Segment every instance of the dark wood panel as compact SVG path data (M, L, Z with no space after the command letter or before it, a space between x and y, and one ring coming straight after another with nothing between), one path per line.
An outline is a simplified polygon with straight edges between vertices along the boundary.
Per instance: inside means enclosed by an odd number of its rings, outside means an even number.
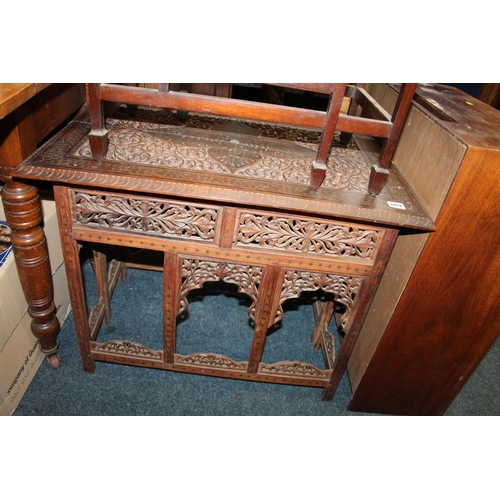
M85 91L85 84L59 84L57 85L52 85L34 97L30 102L30 106L33 110L33 124L36 142L39 143L73 113L77 111L85 102L86 98Z

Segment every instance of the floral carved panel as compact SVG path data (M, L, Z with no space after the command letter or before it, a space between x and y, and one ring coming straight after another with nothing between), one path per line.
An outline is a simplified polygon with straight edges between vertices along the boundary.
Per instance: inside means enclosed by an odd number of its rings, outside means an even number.
M374 251L380 238L380 230L364 228L337 222L326 222L279 215L257 214L244 212L240 214L237 241L237 245L252 246L275 250L294 251L319 255L327 255L368 259L373 257Z
M208 241L214 241L218 213L217 209L175 203L166 200L105 194L97 194L78 192L75 195L75 208L77 221L83 224L94 224L102 227L132 231Z
M254 319L259 285L263 269L258 266L233 264L229 263L204 261L188 259L184 259L182 266L182 283L180 295L180 314L188 308L187 294L190 290L201 288L206 281L222 281L233 284L238 285L238 291L247 294L252 300L252 304L248 311L250 318Z
M101 352L109 354L116 354L137 357L142 357L160 361L162 358L163 351L155 351L139 343L125 340L111 340L104 343L98 343L96 342L92 343L93 349L97 352Z
M246 362L236 362L229 358L229 357L213 353L198 353L186 356L182 355L176 355L175 363L195 366L234 370L245 371L247 364Z
M272 364L266 364L262 363L259 368L259 373L274 375L295 376L317 378L325 379L329 376L327 370L321 370L311 364L295 361L291 362L287 361L283 361Z
M307 291L316 291L320 290L333 294L333 300L341 304L345 307L345 313L341 316L339 326L343 329L347 323L354 304L355 299L360 290L362 283L366 278L362 277L301 271L289 270L285 272L276 322L283 316L282 305L287 299L299 297L302 292Z
M275 139L269 131L262 137L200 128L180 127L154 123L135 122L131 120L123 121L111 119L107 123L109 131L109 150L106 157L107 161L133 163L234 175L249 178L307 185L310 183L311 168L317 153L318 143L302 143L293 135L286 141ZM370 167L359 150L353 148L337 147L333 146L326 162L327 173L322 187L360 192L366 192L370 173ZM88 142L84 142L70 152L76 158L92 158ZM286 127L278 127L275 132L276 137L282 137Z

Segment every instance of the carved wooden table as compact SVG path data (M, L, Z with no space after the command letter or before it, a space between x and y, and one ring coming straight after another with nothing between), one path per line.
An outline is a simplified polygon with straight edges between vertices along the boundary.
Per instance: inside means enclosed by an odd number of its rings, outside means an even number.
M83 114L15 170L16 177L53 182L73 311L84 370L93 373L96 360L239 379L319 387L323 388L323 399L331 399L338 385L401 226L415 231L433 230L433 223L395 169L380 196L366 194L371 167L369 146L334 147L327 163L327 173L320 189L309 187L310 165L315 158L320 136L316 131L192 115L182 127L172 112L139 111L131 118L108 119L109 145L105 161L92 160L88 139L90 127L88 116ZM183 355L176 352L177 318L188 307L187 294L207 282L220 280L234 284L253 301L248 314L255 324L248 360L234 360L220 353L199 352ZM148 249L161 253L164 278L163 302L157 309L163 312L163 349L156 349L122 338L99 342L100 325L111 320L110 299L119 279L125 279L127 265L126 249ZM323 298L314 303L315 325L311 325L312 347L323 350L324 368L295 359L266 364L261 359L268 329L283 317L283 302L306 291L323 292ZM99 297L88 313L81 270L80 249L91 245ZM340 344L337 348L328 327L333 315L339 330ZM110 247L123 250L113 259L106 258ZM336 303L341 313L333 314Z

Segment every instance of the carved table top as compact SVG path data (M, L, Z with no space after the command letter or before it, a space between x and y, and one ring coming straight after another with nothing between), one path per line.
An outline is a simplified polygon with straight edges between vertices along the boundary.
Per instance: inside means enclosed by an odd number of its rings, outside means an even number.
M345 218L393 226L433 230L433 223L401 175L394 168L382 193L377 196L368 195L367 188L371 164L370 155L360 142L351 142L348 147L334 143L327 162L327 172L323 185L318 189L309 188L309 178L320 137L317 130L247 122L190 114L187 122L181 122L173 111L143 110L139 108L132 118L121 109L116 117L108 120L109 150L105 161L95 161L91 158L87 135L90 129L88 112L84 111L63 130L19 166L14 173L16 177L68 184L209 200L229 204L260 207Z

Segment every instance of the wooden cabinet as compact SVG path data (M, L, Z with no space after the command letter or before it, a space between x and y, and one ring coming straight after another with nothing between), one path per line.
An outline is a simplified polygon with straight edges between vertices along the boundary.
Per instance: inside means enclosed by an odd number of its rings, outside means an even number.
M434 85L421 85L401 137L394 161L436 224L435 233L419 234L404 230L398 239L349 363L349 373L353 391L350 410L405 415L436 415L443 414L500 333L500 235L498 231L500 216L500 112L456 89ZM389 109L395 101L395 92L389 85L371 85L370 90L381 103Z

